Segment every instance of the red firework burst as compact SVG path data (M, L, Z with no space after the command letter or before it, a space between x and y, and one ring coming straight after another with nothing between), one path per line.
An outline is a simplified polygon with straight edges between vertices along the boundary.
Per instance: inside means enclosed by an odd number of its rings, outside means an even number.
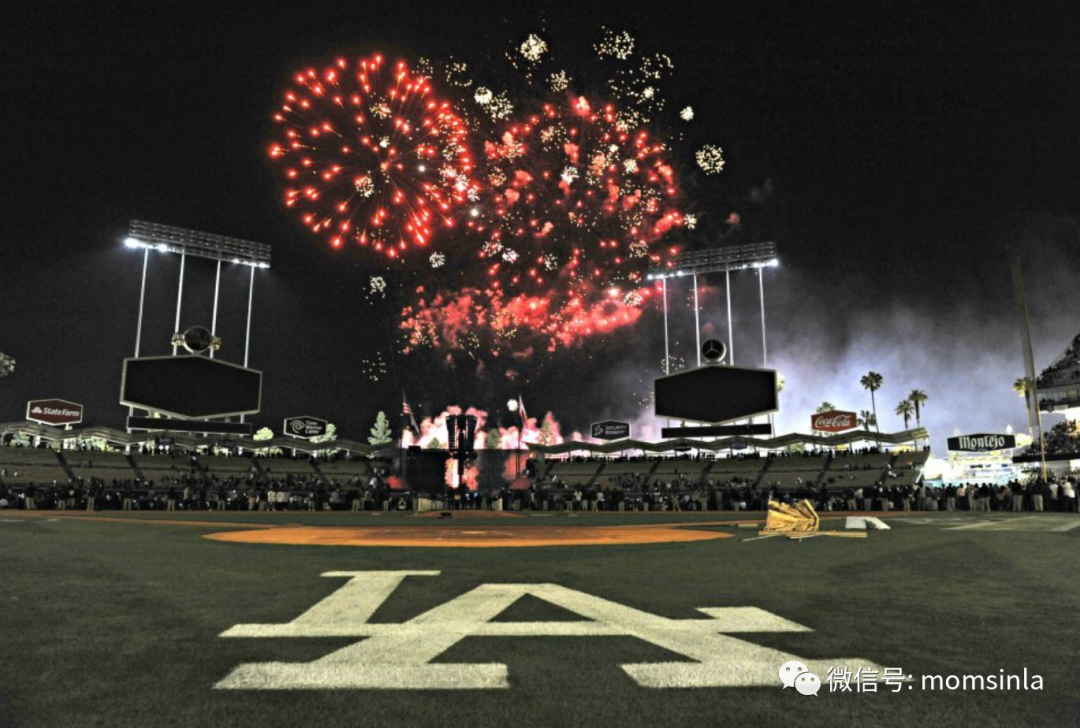
M595 110L584 96L560 104L545 104L541 112L507 126L499 141L485 144L486 218L468 223L486 238L481 255L490 261L488 272L494 287L509 291L545 289L555 278L586 279L603 288L641 282L646 265L659 262L664 254L651 249L669 230L684 223L676 204L677 192L673 168L662 143L621 117L611 103Z
M548 349L636 322L652 289L645 282L646 269L672 256L678 249L664 241L665 235L684 224L674 170L664 144L617 111L613 104L593 106L585 97L573 97L561 103L545 104L538 113L507 125L498 140L485 144L484 166L478 175L484 183L482 212L466 223L483 244L479 253L487 281L469 293L477 308L470 318L493 329L496 343L508 343L520 334L545 336ZM406 324L416 343L435 338L437 314L419 307L406 311ZM433 314L427 323L417 326L424 313Z
M465 124L448 102L437 99L427 78L413 74L405 63L388 64L380 54L350 62L342 58L322 70L311 68L294 76L294 86L285 92L285 102L274 116L281 132L269 150L271 158L282 163L286 181L285 206L299 210L303 221L312 232L323 235L336 247L350 241L370 247L392 258L400 257L411 247L429 245L440 226L453 227L455 209L477 195Z

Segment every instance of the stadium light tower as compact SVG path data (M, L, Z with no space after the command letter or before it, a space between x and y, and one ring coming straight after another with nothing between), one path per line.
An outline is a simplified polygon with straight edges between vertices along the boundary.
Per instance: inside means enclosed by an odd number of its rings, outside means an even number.
M270 269L271 249L267 244L138 220L132 220L124 244L126 248L143 250L144 255L135 351L136 358L140 356L148 263L150 250L181 255L174 332L180 331L186 261L188 256L216 261L216 270L211 335L216 336L221 280L221 265L226 262L250 267L247 315L243 363L246 368L249 362L252 311L253 307L254 274L256 269ZM173 355L177 355L178 347L174 336ZM211 349L210 358L215 355Z
M687 252L676 256L667 264L649 269L647 280L658 280L662 281L663 295L665 338L665 375L669 374L667 299L667 279L684 277L688 275L693 277L698 366L701 366L701 334L698 301L698 276L713 273L724 272L726 281L727 316L729 339L728 345L729 365L734 365L733 326L730 286L730 275L732 271L756 269L758 273L763 349L763 366L767 366L767 351L763 280L763 268L779 266L775 242L764 242L748 245L734 246Z

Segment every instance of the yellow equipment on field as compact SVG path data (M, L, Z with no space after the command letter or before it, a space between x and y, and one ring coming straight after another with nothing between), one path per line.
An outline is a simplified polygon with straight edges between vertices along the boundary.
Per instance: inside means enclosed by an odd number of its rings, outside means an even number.
M790 505L769 500L767 520L762 534L789 534L813 532L818 532L820 520L816 511L808 500L802 500L794 505Z
M766 523L759 536L747 541L776 536L784 536L790 539L798 540L820 536L829 536L855 538L867 538L866 530L857 532L832 530L828 531L819 531L820 519L812 504L807 500L803 500L793 505L769 501Z

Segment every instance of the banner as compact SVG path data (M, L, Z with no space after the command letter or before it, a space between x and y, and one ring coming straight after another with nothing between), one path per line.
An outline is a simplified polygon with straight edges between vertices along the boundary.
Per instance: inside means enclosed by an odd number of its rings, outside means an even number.
M83 417L84 405L60 399L30 400L27 405L26 420L53 426L62 426L82 423Z
M591 436L596 439L609 440L624 439L630 437L630 423L615 421L602 421L604 422L593 423L591 429Z
M949 451L972 452L988 452L1016 448L1016 440L1014 435L994 434L974 434L947 438L947 447Z
M283 432L287 436L304 439L326 435L328 423L326 420L308 416L299 416L285 419Z
M830 410L829 411L813 414L811 420L811 430L816 431L832 432L835 433L856 428L857 424L857 415L853 412Z

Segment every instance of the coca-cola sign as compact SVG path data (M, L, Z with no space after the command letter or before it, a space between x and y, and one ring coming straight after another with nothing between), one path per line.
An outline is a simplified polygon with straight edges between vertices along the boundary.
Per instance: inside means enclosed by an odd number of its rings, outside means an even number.
M812 415L811 429L815 431L834 432L832 433L853 429L857 426L857 415L853 412L831 410Z
M28 401L26 419L29 421L56 426L76 424L81 423L83 418L84 405L64 400L56 399Z

